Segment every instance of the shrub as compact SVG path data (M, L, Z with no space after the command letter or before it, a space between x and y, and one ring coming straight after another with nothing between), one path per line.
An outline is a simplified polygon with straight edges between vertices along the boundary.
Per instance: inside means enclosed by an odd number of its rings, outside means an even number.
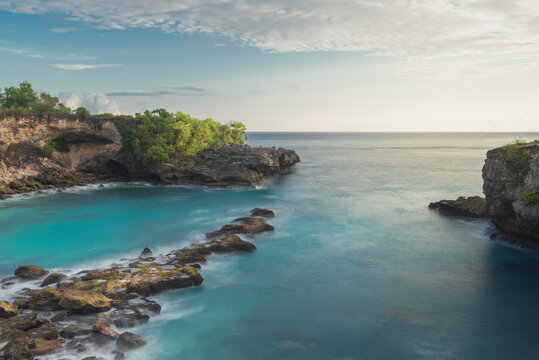
M90 112L84 107L82 106L74 110L74 114L81 119L86 119L91 116Z
M515 174L515 181L518 183L522 183L527 175L530 168L531 154L530 150L525 145L530 145L534 143L529 143L524 140L519 138L508 144L503 147L504 153L504 158L511 172Z
M69 148L64 138L58 138L48 142L42 149L43 154L48 156L52 155L55 151L64 152L68 152Z
M523 199L525 205L531 208L538 204L539 204L539 191L534 191L532 192L528 192L524 194Z

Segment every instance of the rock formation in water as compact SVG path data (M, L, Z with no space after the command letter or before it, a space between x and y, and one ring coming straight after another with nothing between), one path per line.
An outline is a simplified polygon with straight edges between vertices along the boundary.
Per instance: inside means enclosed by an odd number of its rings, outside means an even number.
M433 202L429 204L429 208L434 209L439 209L450 214L459 216L474 217L480 218L483 217L487 217L487 202L485 198L479 196L465 197L461 196L455 200L441 200L437 202Z
M539 141L526 144L515 144L493 149L487 152L487 157L483 170L483 191L487 200L487 209L488 215L497 228L507 233L539 241L539 204L533 201L525 201L525 197L539 191Z
M122 136L117 127L117 122L123 118L108 118L92 117L84 119L73 115L28 115L24 116L7 116L0 119L0 196L8 194L71 186L97 182L143 180L167 184L188 183L219 186L234 185L251 185L284 172L301 160L293 150L270 147L252 147L247 145L229 144L204 151L188 162L173 159L158 166L135 166L128 161L122 150Z
M124 359L124 353L144 346L147 342L138 335L124 330L147 322L161 312L161 306L147 297L168 290L200 286L204 280L198 271L209 255L234 252L251 252L257 249L255 245L240 238L238 234L254 235L274 229L261 218L275 215L272 210L255 208L252 212L261 215L241 218L215 232L207 234L208 241L195 244L191 247L175 250L166 254L154 255L149 248L145 248L137 259L124 259L108 268L87 270L71 276L53 273L45 277L49 272L37 266L22 265L15 272L15 276L0 281L2 288L7 289L33 282L44 279L40 288L25 288L17 292L13 304L0 300L0 343L6 343L0 350L0 360L31 359L54 352L60 355L70 355L86 359L96 359L90 356L94 348L107 349L118 359Z
M539 141L527 143L517 141L505 146L489 150L482 170L484 199L478 196L465 198L460 196L457 200L443 200L429 204L429 208L437 209L455 215L471 217L489 217L497 228L503 232L537 242L539 238Z

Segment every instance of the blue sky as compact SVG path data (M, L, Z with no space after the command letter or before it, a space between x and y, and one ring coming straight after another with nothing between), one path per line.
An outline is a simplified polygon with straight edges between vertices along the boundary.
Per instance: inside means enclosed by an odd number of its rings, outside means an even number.
M133 113L160 107L173 111L180 110L201 118L210 117L222 122L241 121L254 131L539 131L539 102L535 99L539 89L539 4L530 0L515 1L513 5L501 0L431 0L344 1L298 0L292 3L279 0L269 3L253 0L117 1L81 0L74 4L58 0L0 0L0 87L11 86L27 79L38 89L57 95L70 106L84 105L96 112Z

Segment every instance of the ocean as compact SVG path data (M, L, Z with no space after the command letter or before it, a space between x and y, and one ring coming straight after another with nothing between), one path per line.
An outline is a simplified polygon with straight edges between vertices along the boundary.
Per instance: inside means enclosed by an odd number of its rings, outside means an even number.
M143 325L129 330L144 337L149 345L126 355L128 359L416 359L539 359L539 253L508 245L487 219L462 219L427 209L428 202L482 194L481 172L486 151L522 136L530 140L539 138L539 134L489 133L250 133L248 144L294 148L302 160L292 171L257 188L216 189L193 186L154 186L146 184L112 184L74 188L65 192L18 197L0 202L0 277L7 277L22 263L69 272L104 266L122 257L137 256L145 246L158 253L187 246L255 207L266 207L275 211L274 232L248 239L258 247L254 253L214 255L200 271L204 278L203 286L162 293L152 298L163 305L162 313ZM0 299L11 299L14 293L0 289ZM77 359L64 354L40 358ZM93 354L113 358L96 348Z

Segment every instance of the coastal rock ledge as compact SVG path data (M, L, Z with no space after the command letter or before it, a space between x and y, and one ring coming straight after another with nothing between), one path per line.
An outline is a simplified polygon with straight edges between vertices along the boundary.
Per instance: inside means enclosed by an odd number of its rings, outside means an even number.
M429 208L433 208L454 215L470 217L488 217L497 228L503 232L523 239L530 240L534 243L539 243L539 140L528 143L518 140L512 143L488 151L482 172L484 198L476 196L466 198L461 196L456 200L443 200L429 204Z
M154 183L169 184L185 183L215 186L244 185L255 185L267 178L274 177L288 170L300 160L295 151L281 148L269 147L255 147L239 144L228 144L203 151L193 158L183 158L173 157L158 166L135 164L129 161L123 149L122 133L118 130L125 117L96 117L82 118L72 115L26 115L0 117L0 200L11 194L103 182L118 181L146 181ZM57 150L52 150L50 143L55 145Z

